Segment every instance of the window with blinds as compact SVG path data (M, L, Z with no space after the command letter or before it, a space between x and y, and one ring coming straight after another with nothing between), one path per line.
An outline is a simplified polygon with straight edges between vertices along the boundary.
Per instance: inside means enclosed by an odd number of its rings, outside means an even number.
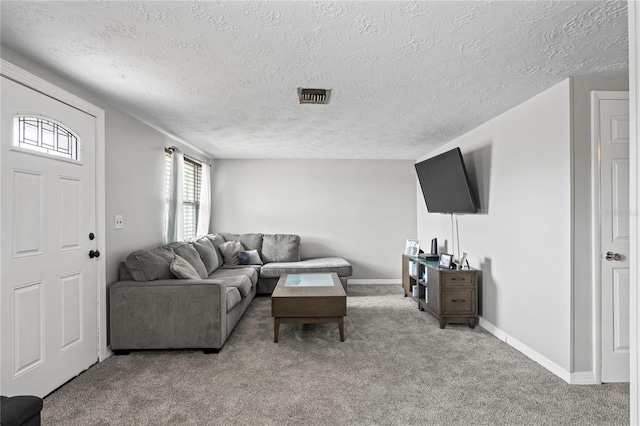
M184 239L191 239L196 237L198 221L200 193L202 178L202 165L185 157L184 162L183 195L183 199ZM171 174L171 151L166 151L166 165L165 170L166 176L165 195L166 203L165 210L168 210L168 206Z
M184 235L185 239L190 239L195 237L197 232L197 223L199 211L199 207L201 180L201 165L186 158L185 157L184 166L183 206L184 228Z

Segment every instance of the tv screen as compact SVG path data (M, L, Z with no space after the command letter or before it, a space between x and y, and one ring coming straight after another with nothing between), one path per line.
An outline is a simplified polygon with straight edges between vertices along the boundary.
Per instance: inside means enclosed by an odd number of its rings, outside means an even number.
M460 149L456 148L420 162L415 165L416 170L428 211L432 213L476 213L477 209Z

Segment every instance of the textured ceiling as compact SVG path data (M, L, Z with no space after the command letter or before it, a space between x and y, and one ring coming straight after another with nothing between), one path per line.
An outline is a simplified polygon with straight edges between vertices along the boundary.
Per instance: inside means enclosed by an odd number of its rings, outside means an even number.
M570 76L590 75L621 76L628 72L626 1L574 1L340 2L313 1L207 2L163 1L39 2L1 1L1 43L101 95L130 114L203 150L213 158L415 159ZM299 105L297 87L332 89L329 105Z

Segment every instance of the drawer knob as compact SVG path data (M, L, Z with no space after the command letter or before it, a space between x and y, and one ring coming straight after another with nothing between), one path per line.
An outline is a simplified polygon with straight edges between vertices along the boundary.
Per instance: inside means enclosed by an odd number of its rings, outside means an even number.
M452 302L457 303L461 303L466 301L463 299L452 299Z

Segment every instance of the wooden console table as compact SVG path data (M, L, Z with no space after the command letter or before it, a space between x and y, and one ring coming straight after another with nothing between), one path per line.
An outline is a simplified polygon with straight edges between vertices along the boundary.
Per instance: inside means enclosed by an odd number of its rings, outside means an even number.
M478 312L478 287L479 271L474 269L458 269L454 270L439 268L430 262L415 256L403 255L403 274L402 283L405 296L411 297L417 301L419 310L425 310L436 317L439 321L440 328L444 328L447 323L467 323L471 328L475 328ZM413 296L413 287L417 285L417 296Z

